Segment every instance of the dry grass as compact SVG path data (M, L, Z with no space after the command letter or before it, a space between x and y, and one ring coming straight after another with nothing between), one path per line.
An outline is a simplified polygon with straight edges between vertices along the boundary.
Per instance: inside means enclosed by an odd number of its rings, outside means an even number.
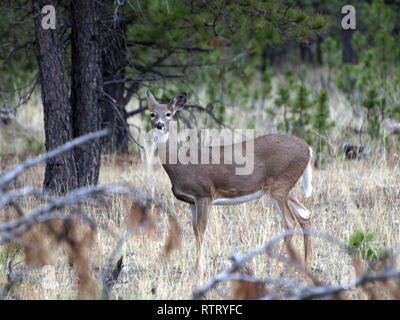
M187 205L175 199L170 190L170 181L160 165L150 169L141 164L131 165L117 165L109 159L104 161L100 181L102 183L121 181L127 182L158 197L165 202L174 206L183 232L182 246L167 259L161 259L164 243L168 235L168 219L157 211L153 212L156 227L136 235L124 245L122 252L124 259L124 266L118 282L114 287L113 298L132 299L180 299L190 297L192 288L195 251L195 244L190 219L190 211ZM400 229L398 213L400 199L390 187L399 188L400 174L398 168L390 168L385 163L359 161L347 162L338 160L329 165L325 170L315 171L313 197L304 201L307 207L312 208L314 229L329 233L342 240L346 240L353 230L360 227L367 227L378 235L379 246L394 247L399 243ZM268 197L238 206L214 207L211 212L205 243L205 270L204 279L210 278L228 266L231 252L243 253L262 244L274 234L282 230L278 215ZM36 271L38 279L47 282L46 286L24 282L16 290L22 299L70 299L76 296L74 273L64 255L59 254L52 260L53 283L48 283L49 273L43 274L43 269ZM351 260L345 252L323 240L313 239L312 264L319 277L325 281L336 283L347 280L354 275ZM127 229L126 219L131 203L125 196L115 196L109 206L88 208L89 214L108 226L117 234L122 235ZM91 262L93 267L105 264L105 260L115 245L115 239L108 232L98 231L96 235L96 248L91 251ZM252 261L248 266L256 276L273 276L277 265L276 261L261 255ZM37 168L27 172L19 181L20 185L40 185L44 168ZM210 298L229 297L229 284L224 284L209 294ZM5 281L6 271L4 257L0 268L0 283ZM365 294L353 289L350 293L351 298L364 298ZM36 206L35 201L31 200L23 206L28 210ZM299 276L292 272L286 272L283 276L294 279ZM21 252L14 257L14 263L24 259ZM299 236L295 242L295 247L301 249L302 243Z
M99 183L126 183L157 197L174 208L182 231L182 244L179 250L174 250L168 258L163 258L164 243L168 237L169 218L156 210L151 210L152 219L155 223L153 228L139 232L122 246L123 266L119 279L113 288L112 299L183 299L192 296L195 256L195 242L191 224L191 215L188 205L174 198L169 179L160 165L150 166L137 157L133 159L110 156L103 158ZM400 219L398 210L400 203L400 180L399 159L397 155L390 161L386 161L385 156L380 154L361 161L332 160L323 170L314 171L314 192L311 198L304 200L299 185L295 191L303 202L313 213L313 227L345 241L356 228L368 228L377 234L378 245L382 247L397 247L400 240ZM233 252L242 254L262 244L282 229L279 216L268 197L236 206L214 206L211 211L204 245L205 261L203 279L207 280L230 265L230 257ZM52 264L34 268L28 273L34 278L16 286L13 293L23 299L72 299L77 297L77 275L71 267L66 253L60 250L51 256ZM132 203L127 196L116 196L105 206L92 206L87 208L87 213L108 227L114 234L100 230L94 234L95 241L90 251L90 262L96 277L100 277L99 266L104 266L119 236L126 232ZM312 239L312 267L317 276L325 282L336 283L347 281L355 275L351 259L343 250L321 239ZM23 253L18 247L0 246L0 286L6 282L8 262L13 261L15 269L25 270ZM247 266L254 276L265 277L277 275L277 262L266 256L259 256L251 261ZM42 186L44 166L31 169L18 178L17 186ZM223 283L206 297L216 299L230 297L231 287L229 283ZM0 159L0 169L16 163L18 159L7 156ZM348 290L348 297L363 299L367 296L362 290ZM301 276L291 269L282 271L282 278L297 279ZM35 200L27 199L22 205L27 212L40 204ZM302 237L295 237L294 247L302 250Z

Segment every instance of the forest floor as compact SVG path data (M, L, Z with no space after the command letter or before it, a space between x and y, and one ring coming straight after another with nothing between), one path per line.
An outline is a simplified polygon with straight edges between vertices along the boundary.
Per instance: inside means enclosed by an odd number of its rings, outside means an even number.
M122 247L117 257L123 256L123 268L112 292L112 299L190 299L194 285L195 241L191 223L191 214L188 205L176 199L172 194L170 181L160 164L149 165L137 156L103 156L99 184L121 183L137 188L159 199L171 207L175 213L182 231L181 246L165 258L163 250L170 229L168 217L161 212L153 210L155 227L135 233ZM299 184L294 188L299 200L312 211L312 227L345 242L356 229L368 229L376 235L374 248L397 248L400 241L400 186L399 153L373 153L372 148L367 158L360 160L346 160L339 156L327 160L322 170L314 170L312 197L305 199ZM230 266L232 253L243 254L262 245L270 238L283 230L279 215L269 197L265 196L261 199L234 206L219 206L211 208L204 246L204 265L202 281L206 281ZM65 252L56 249L51 255L52 263L41 267L25 267L23 252L19 246L1 245L0 250L0 286L5 284L10 271L8 266L13 266L13 273L23 272L31 277L14 287L12 297L27 299L73 299L77 297L76 276L68 261ZM95 275L99 278L99 270L107 264L107 260L121 235L127 231L127 217L130 213L132 202L127 195L113 195L107 205L87 206L84 211L101 225L95 235L95 245L89 249L90 263ZM0 172L10 167L29 155L43 152L43 117L35 101L18 115L19 124L0 130ZM312 237L311 266L314 274L324 283L336 284L348 282L355 274L351 259L345 250L323 239ZM254 276L264 278L280 276L285 280L307 281L290 267L282 272L276 260L265 255L258 255L246 265ZM37 166L22 174L13 187L33 186L41 188L43 180L44 166ZM231 283L224 282L208 293L207 298L223 299L232 297ZM21 204L24 212L30 212L40 204L37 200L27 199ZM366 294L357 288L346 291L349 298L366 298ZM303 241L301 236L294 236L294 248L302 252ZM277 243L276 252L280 249L281 243ZM1 210L0 217L4 218L4 209Z
M182 242L180 248L174 250L168 258L163 258L163 247L168 234L169 222L166 216L159 212L154 214L155 228L134 234L123 246L119 256L123 256L123 268L118 281L113 288L112 299L185 299L191 296L194 283L195 242L191 224L191 215L188 205L174 198L168 177L160 165L147 166L130 158L112 157L103 157L100 183L105 184L118 182L130 185L155 196L174 208L182 231ZM397 161L389 163L383 159L352 161L338 159L330 163L322 170L314 170L313 195L305 200L299 185L294 188L299 198L312 212L313 229L327 233L345 242L356 228L367 228L376 234L376 247L396 247L400 241L399 190L400 172ZM268 196L241 205L212 207L204 244L204 264L203 281L207 280L229 267L232 253L243 254L261 245L282 230L280 217ZM53 255L53 263L40 268L32 268L29 274L36 280L24 282L13 289L21 299L71 299L77 297L75 275L63 253ZM116 195L106 207L89 207L86 212L111 230L115 234L99 229L96 233L96 245L90 250L91 262L94 269L105 265L118 237L127 231L126 218L130 211L131 202L126 196ZM341 248L323 239L313 238L311 265L316 276L326 283L343 283L355 274L349 255ZM279 266L274 259L261 254L246 265L256 277L274 277ZM43 179L43 165L28 171L18 179L18 186L33 186L40 187ZM5 283L10 255L6 255L6 246L1 246L0 251L0 284ZM231 297L231 284L223 283L209 293L207 297L219 299ZM22 251L17 251L12 260L17 269L24 268ZM290 268L280 275L286 280L303 279ZM365 294L358 290L348 290L349 298L365 298ZM30 212L37 204L33 199L24 203L23 209ZM302 236L295 236L294 247L302 252Z

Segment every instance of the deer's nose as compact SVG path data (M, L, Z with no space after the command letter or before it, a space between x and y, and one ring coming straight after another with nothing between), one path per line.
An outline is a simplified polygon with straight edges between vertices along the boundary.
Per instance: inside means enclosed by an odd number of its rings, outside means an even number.
M164 128L165 124L161 122L159 122L155 124L156 128L161 130L162 129Z

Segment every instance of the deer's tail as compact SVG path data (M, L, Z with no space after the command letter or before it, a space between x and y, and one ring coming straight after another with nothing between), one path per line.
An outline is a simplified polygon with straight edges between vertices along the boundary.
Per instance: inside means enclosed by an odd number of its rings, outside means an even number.
M311 147L309 149L310 157L306 167L302 175L302 180L305 197L310 197L312 193L312 165L311 167L312 155L313 153Z

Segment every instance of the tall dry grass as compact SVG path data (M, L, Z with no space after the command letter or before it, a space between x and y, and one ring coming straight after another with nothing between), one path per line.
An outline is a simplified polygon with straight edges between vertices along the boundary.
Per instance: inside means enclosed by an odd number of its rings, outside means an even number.
M135 299L182 299L191 295L195 257L195 243L191 225L191 215L187 205L175 199L171 192L169 179L160 165L148 170L144 164L128 165L117 165L111 159L102 163L101 183L123 181L154 195L174 208L183 233L181 249L174 251L168 259L161 259L164 244L168 235L169 223L167 218L154 209L153 216L156 226L148 231L144 230L125 243L122 250L124 265L119 280L114 287L112 298ZM377 161L334 161L325 169L314 172L314 195L303 202L313 213L313 227L345 241L356 228L368 228L377 234L378 245L382 247L394 247L399 244L400 230L398 181L400 177L399 169ZM203 278L208 279L230 265L229 257L233 252L242 254L262 244L283 229L279 217L268 197L236 206L212 207L204 247L205 268ZM40 268L32 273L37 274L38 284L24 282L16 290L23 299L70 299L76 297L75 276L66 255L58 254L53 257L49 274ZM327 282L339 283L354 275L350 257L341 249L323 240L312 238L312 267L319 277ZM107 206L87 208L89 215L106 225L117 235L123 234L127 228L126 218L130 211L131 202L124 196L114 196ZM90 251L90 261L93 268L104 265L117 240L108 233L99 229L95 236L96 246ZM252 260L248 266L256 277L273 276L277 265L276 261L264 255ZM43 175L43 167L27 172L19 181L20 185L39 185ZM229 296L229 284L223 284L209 295L210 299ZM6 264L5 249L1 246L0 284L6 281ZM12 260L21 268L24 257L21 250ZM24 209L28 211L38 205L33 199L24 203ZM365 294L356 290L350 290L350 298L364 298ZM292 272L284 272L282 276L294 279L299 276ZM294 246L301 250L302 242L300 237L296 237ZM52 272L53 282L49 284L47 279ZM302 198L302 190L296 186L296 191ZM42 281L47 283L43 288Z
M163 258L163 251L168 234L169 219L156 210L150 210L154 224L153 228L136 233L122 248L123 268L112 292L112 299L183 299L191 296L194 280L195 242L191 224L191 216L188 205L174 198L169 180L161 165L150 165L138 157L105 156L102 160L100 183L120 183L132 185L160 199L174 209L182 230L182 245L167 258ZM330 160L322 170L315 170L313 180L314 192L311 198L303 199L301 187L296 185L295 191L312 212L313 228L330 234L345 242L356 228L368 228L377 234L377 245L384 247L397 247L400 241L399 192L400 173L398 156L372 152L368 158L360 161L346 161L340 157ZM268 197L258 200L235 206L218 206L211 209L204 245L204 270L203 279L208 279L229 266L232 252L242 254L262 244L283 228L279 216ZM75 269L71 268L67 250L61 249L52 254L51 263L41 267L29 267L24 265L24 253L19 247L0 246L0 285L7 282L7 266L11 260L15 270L29 270L31 278L14 287L14 293L23 299L71 299L77 296L77 275ZM94 271L94 277L100 278L100 266L105 266L107 258L115 246L117 237L126 232L132 203L127 196L116 195L103 206L87 206L86 212L109 229L112 233L99 229L94 235L94 243L88 254L91 267ZM351 259L343 250L321 239L313 238L311 263L313 271L325 282L336 283L347 281L355 274ZM276 275L277 261L262 255L252 260L247 266L255 276L263 277ZM41 186L44 167L39 166L26 171L17 181L17 186ZM208 294L209 298L229 298L232 289L229 283L224 283ZM286 279L298 279L302 276L290 269L281 271L281 276ZM347 293L350 298L365 299L366 293L358 289L351 289ZM40 204L37 200L27 199L22 206L27 213ZM1 169L19 160L1 157ZM295 237L294 246L302 251L301 237ZM25 117L19 116L21 123L32 122ZM36 137L43 137L41 132Z

